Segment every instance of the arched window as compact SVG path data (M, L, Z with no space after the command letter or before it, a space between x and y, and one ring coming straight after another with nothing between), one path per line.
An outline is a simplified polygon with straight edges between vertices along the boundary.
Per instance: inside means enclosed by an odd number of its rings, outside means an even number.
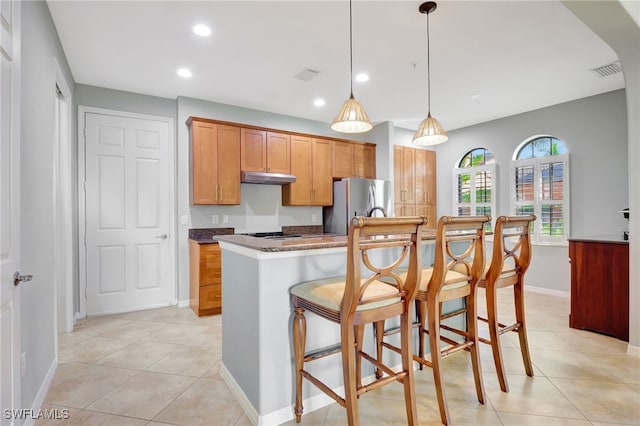
M497 210L496 164L493 154L485 148L477 147L463 155L453 172L454 183L453 187L455 192L453 198L454 204L453 209L454 213L460 216L481 215L488 215L493 218ZM488 224L488 231L492 226Z
M538 218L533 227L533 241L543 243L564 243L569 235L569 162L567 146L560 140L550 135L540 135L525 140L514 152L511 171L512 179L512 199L511 212L516 215L535 214Z

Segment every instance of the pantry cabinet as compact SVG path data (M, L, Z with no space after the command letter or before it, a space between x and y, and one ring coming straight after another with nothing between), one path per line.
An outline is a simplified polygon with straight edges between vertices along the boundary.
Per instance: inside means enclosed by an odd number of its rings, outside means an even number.
M190 126L191 188L191 203L195 205L235 205L240 204L240 128L191 118L188 122Z
M327 206L332 205L332 141L324 139L291 135L291 152L292 164L291 173L296 176L296 182L282 186L282 204L289 206Z
M198 316L216 314L221 313L222 307L221 255L219 244L215 243L202 244L190 239L189 254L190 252L190 307Z
M434 228L436 224L436 159L434 151L402 146L394 146L394 192L395 216L404 216L419 215L429 218L428 227Z

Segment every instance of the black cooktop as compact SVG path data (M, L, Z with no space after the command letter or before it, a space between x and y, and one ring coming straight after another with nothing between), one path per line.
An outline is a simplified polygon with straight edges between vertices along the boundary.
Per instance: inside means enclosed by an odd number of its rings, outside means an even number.
M284 234L284 233L280 231L278 232L263 232L253 233L241 234L244 235L259 238L275 239L294 238L298 238L302 236L298 234Z

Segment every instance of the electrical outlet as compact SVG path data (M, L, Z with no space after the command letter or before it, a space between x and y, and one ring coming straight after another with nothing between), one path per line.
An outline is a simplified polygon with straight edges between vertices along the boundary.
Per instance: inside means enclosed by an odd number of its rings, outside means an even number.
M212 224L219 224L219 216L217 215L212 215Z
M27 357L26 352L23 352L21 356L21 377L23 377L26 375L27 369Z
M311 217L311 221L312 223L316 223L317 221L317 216L316 214L312 214Z
M181 224L184 225L188 225L188 219L189 221L188 215L182 215L181 218Z
M223 215L223 223L228 223L229 220L228 215Z

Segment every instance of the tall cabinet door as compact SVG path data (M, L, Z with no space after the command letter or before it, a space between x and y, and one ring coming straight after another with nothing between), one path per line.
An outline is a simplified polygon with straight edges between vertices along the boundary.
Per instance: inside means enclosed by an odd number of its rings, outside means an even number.
M191 186L191 203L195 205L206 205L217 204L217 193L218 189L217 176L217 140L218 132L217 125L212 123L195 121L191 122L191 159L192 163Z
M313 201L314 205L328 206L333 204L333 188L332 149L332 144L330 140L314 139L313 142Z
M404 203L416 203L415 192L415 150L407 147L403 149L402 160L403 187L404 193Z
M217 204L226 205L236 205L240 204L240 128L232 126L218 125L218 129L217 166L219 191Z

